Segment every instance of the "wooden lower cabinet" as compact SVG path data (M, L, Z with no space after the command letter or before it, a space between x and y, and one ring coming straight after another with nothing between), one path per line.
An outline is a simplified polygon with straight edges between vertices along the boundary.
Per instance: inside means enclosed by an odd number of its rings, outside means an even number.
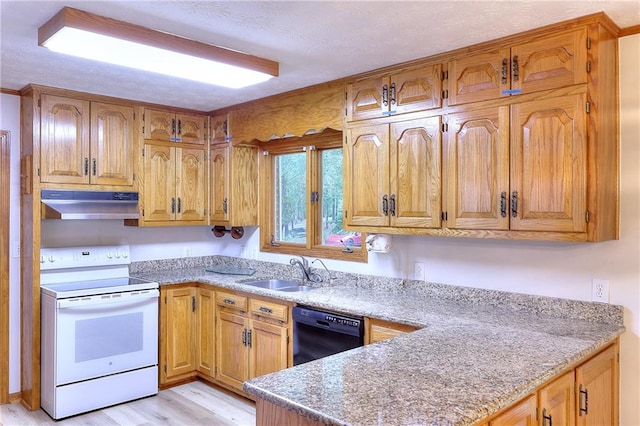
M618 425L618 344L615 343L573 369L556 378L513 406L486 421L479 423L478 426L523 426L527 425L550 426L609 426Z
M216 343L217 359L217 374L216 379L234 389L241 390L243 382L251 378L274 372L286 368L290 365L288 338L290 332L288 324L288 306L255 299L238 299L238 295L228 293L218 292L216 298L218 304L217 317L217 338ZM247 301L251 309L247 310ZM253 305L260 305L255 310ZM256 314L253 310L261 313Z
M369 344L374 343L395 337L407 333L420 329L419 327L370 318L366 317L365 320L365 344Z
M177 285L161 287L160 324L160 387L166 387L199 377L211 382L223 384L230 388L241 392L243 382L251 378L278 371L292 365L292 357L289 345L290 325L290 305L252 298L245 294L218 290L212 286L194 283Z

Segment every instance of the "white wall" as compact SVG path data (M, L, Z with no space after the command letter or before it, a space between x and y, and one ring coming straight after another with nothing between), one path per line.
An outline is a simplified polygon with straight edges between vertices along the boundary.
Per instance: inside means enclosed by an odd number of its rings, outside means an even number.
M621 339L621 424L627 426L640 425L640 328L640 40L640 34L620 40L621 140L621 191L620 240L591 244L435 238L403 236L393 236L394 251L387 254L371 254L367 264L333 261L326 262L329 269L393 277L413 278L413 262L418 261L425 263L427 280L451 284L581 300L591 300L591 278L607 279L610 283L610 302L625 306L625 323L627 330ZM42 246L127 243L131 245L132 261L183 256L187 247L194 256L213 254L252 257L264 260L286 263L291 256L257 253L259 235L256 228L245 229L245 238L235 241L228 235L218 239L211 234L209 227L142 229L124 227L117 221L44 221ZM11 333L12 354L19 345L18 334ZM12 377L17 375L16 357L11 365ZM17 310L17 301L12 298L12 309Z
M9 268L10 293L9 314L10 345L9 360L10 367L9 386L9 392L14 393L20 391L20 305L19 301L20 269L19 257L16 252L19 243L20 227L20 205L19 182L20 158L20 97L6 94L0 94L0 129L10 131L10 162L11 166L10 183L10 249L11 253ZM7 188L0 188L3 192Z

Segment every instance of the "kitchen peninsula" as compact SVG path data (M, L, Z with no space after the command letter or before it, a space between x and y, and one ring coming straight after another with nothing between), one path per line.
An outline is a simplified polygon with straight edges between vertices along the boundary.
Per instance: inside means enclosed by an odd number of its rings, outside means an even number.
M363 425L375 424L484 425L484 421L509 412L506 408L524 406L534 417L537 398L542 399L542 388L552 381L569 378L587 379L582 367L595 358L600 365L610 363L609 380L618 383L617 339L624 330L621 307L610 305L386 278L340 273L336 285L301 293L285 293L242 285L247 276L210 274L204 271L204 265L223 264L256 269L255 277L295 277L296 270L287 265L218 256L177 260L140 262L131 266L132 275L160 281L161 287L187 282L258 295L297 304L421 327L415 332L253 379L244 383L244 390L258 398L257 424L274 424L290 415L302 424L340 424ZM595 402L599 395L595 392L590 395L592 410L601 405L607 407L613 417L617 412L617 384L602 405ZM576 397L566 404L570 413L583 408L582 393L575 390Z

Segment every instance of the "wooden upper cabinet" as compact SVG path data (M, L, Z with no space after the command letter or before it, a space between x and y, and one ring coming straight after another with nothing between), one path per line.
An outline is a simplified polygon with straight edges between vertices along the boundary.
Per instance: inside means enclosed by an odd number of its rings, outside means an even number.
M472 110L450 115L447 120L448 130L445 134L444 149L444 176L445 184L444 191L446 227L454 229L482 229L505 230L509 229L509 203L508 199L509 183L509 110L507 106Z
M587 32L585 28L537 39L531 42L454 59L449 64L449 105L453 105L486 100L507 96L535 92L583 83L587 83Z
M344 154L344 172L345 178L344 197L347 213L347 224L352 225L387 226L389 222L388 216L389 172L389 124L358 127L348 130L347 144ZM387 208L387 215L383 210L383 203Z
M345 187L345 198L347 202L347 222L351 225L359 225L427 228L440 226L441 198L441 121L439 116L436 116L387 124L365 126L349 129L345 159L345 173L348 183Z
M574 95L546 100L534 101L513 105L511 115L512 124L511 135L511 190L510 197L516 212L511 214L511 230L579 232L586 232L587 168L585 95Z
M90 180L89 172L90 152L89 140L90 118L90 103L86 101L44 94L41 97L41 127L40 174L41 182L55 183L88 184Z
M166 222L177 221L188 222L192 224L205 224L207 220L206 212L207 198L207 189L205 151L201 148L181 148L163 145L145 144L144 164L145 180L143 197L144 203L144 212L143 217L145 222Z
M441 219L441 120L438 116L406 121L391 124L390 147L390 180L389 209L390 225L400 227L412 227L435 228L440 227Z
M462 57L452 60L449 64L448 72L449 76L449 93L448 104L452 105L475 102L489 99L498 98L502 95L502 91L510 89L510 67L509 63L510 51L507 47L506 49L499 49L475 55Z
M159 146L147 144L144 149L144 221L169 221L175 218L176 203L175 196L176 162L175 156L176 154L175 148L166 146Z
M228 114L215 115L217 116L210 117L210 123L211 143L213 144L226 143L228 138L229 130L228 124L229 122L228 118Z
M222 144L212 144L210 154L210 194L211 206L210 223L214 225L235 226L254 226L258 224L258 148L249 146L241 146L235 147L228 143Z
M110 185L133 185L133 155L134 151L133 142L134 138L133 125L134 114L133 107L91 102L91 139L90 150L91 154L90 177L91 183Z
M205 161L205 153L204 149L194 148L174 148L178 151L177 155L176 178L176 196L177 200L176 213L176 220L206 223L206 206L208 198L207 193L207 181L206 177L207 165Z
M176 112L148 109L144 109L144 139L149 140L186 143L193 144L205 144L207 136L206 133L206 126L207 118L203 115L175 113Z
M442 85L442 66L438 64L414 69L404 70L393 74L365 79L347 85L347 121L355 121L380 117L387 115L426 110L441 107Z
M211 179L210 186L210 209L211 213L210 217L211 223L220 224L228 223L229 219L229 162L229 148L227 144L222 145L212 145L210 153L210 175Z

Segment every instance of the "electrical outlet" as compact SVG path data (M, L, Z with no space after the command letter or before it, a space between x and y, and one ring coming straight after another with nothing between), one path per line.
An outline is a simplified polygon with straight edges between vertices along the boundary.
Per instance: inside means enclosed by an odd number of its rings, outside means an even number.
M21 253L21 247L19 242L16 242L14 245L14 250L13 257L15 258L19 258Z
M607 303L609 303L609 281L600 279L592 279L592 301Z
M184 248L184 257L191 257L192 255L192 251L191 247L187 247L189 246L185 247Z
M425 272L425 268L424 263L420 262L415 262L414 265L414 279L416 280L423 281L426 279Z

